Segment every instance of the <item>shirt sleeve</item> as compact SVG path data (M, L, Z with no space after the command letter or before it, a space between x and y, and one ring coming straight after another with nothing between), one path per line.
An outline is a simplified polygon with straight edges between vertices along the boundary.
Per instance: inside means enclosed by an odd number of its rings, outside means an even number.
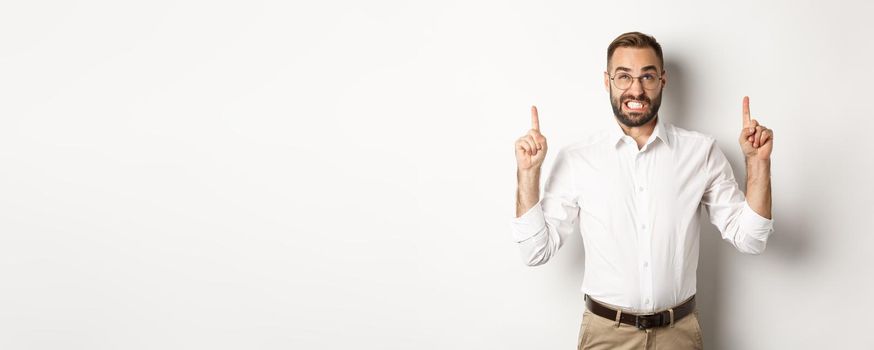
M556 254L565 241L575 230L579 213L578 203L574 186L573 169L566 150L561 150L557 156L552 169L546 181L544 190L540 200L524 214L517 218L513 218L510 223L513 240L518 244L523 260L529 266L537 266L545 263Z
M734 177L730 163L713 139L711 142L706 164L708 180L702 199L702 204L709 214L710 221L720 232L723 239L733 245L738 251L748 254L760 254L765 250L767 239L773 231L773 220L762 217L751 208L747 202Z

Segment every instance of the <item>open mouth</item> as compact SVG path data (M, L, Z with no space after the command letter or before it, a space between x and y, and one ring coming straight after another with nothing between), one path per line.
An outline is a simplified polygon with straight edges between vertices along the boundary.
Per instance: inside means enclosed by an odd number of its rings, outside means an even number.
M622 104L624 106L626 110L633 112L641 112L645 111L648 105L647 103L643 101L633 100L629 100Z

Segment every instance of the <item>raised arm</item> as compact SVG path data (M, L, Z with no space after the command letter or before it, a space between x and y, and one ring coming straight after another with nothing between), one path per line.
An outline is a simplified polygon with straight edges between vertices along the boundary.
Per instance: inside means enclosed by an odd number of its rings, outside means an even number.
M558 153L549 176L546 180L542 197L539 190L540 172L547 149L546 139L540 132L539 120L536 107L531 107L532 128L515 143L518 179L516 209L516 217L511 220L512 239L518 244L523 260L529 267L543 264L552 258L567 239L574 231L579 213L573 182L573 165L568 161L567 152L562 151Z
M532 126L530 130L516 141L515 146L515 151L517 162L517 185L516 208L516 217L519 217L535 205L540 199L539 187L541 167L545 158L547 150L547 144L546 139L540 132L539 118L536 106L531 106L531 118Z
M770 156L773 144L773 131L760 124L757 120L750 118L749 97L744 96L742 114L743 122L743 128L739 140L745 159L747 175L747 182L746 199L750 207L757 213L763 217L772 219L771 206Z

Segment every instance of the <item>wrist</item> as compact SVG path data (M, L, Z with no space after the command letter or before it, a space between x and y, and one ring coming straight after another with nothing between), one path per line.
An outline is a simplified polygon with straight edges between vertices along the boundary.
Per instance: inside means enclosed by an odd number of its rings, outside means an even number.
M770 159L759 159L752 157L746 159L747 181L749 186L750 182L751 183L770 179Z
M531 179L538 178L540 174L541 171L540 167L532 167L534 168L524 169L517 168L517 175L519 179L524 179L526 178Z
M769 166L771 162L770 158L762 159L755 157L745 157L745 163L748 167L753 166Z

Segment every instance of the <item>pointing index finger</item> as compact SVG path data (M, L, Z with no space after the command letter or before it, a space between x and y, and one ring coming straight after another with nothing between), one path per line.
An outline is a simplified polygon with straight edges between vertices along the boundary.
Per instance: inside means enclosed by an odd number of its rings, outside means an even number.
M744 96L743 103L743 123L744 127L749 127L751 123L751 120L749 106L749 98L748 96Z
M536 106L532 106L531 108L532 128L534 130L539 131L539 119L537 110Z

